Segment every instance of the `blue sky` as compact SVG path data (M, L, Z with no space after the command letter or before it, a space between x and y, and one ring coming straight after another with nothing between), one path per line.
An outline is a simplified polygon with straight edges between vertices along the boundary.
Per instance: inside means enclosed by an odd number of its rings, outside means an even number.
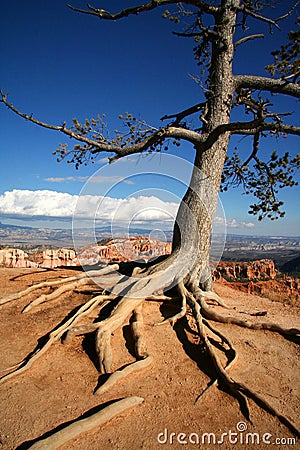
M128 111L157 127L161 116L182 110L203 99L201 89L192 77L200 72L193 58L193 41L172 35L172 30L179 30L177 26L162 18L163 9L116 22L102 22L93 17L76 13L67 8L65 0L54 0L42 3L37 0L1 0L0 5L1 24L0 35L0 87L9 94L9 99L16 107L49 123L59 124L66 120L68 124L75 117L81 120L104 112L109 129L120 128L119 114ZM102 156L96 165L81 168L77 171L65 162L58 164L52 153L60 142L70 142L54 131L42 129L25 121L1 106L0 111L0 146L2 162L0 169L0 220L5 223L23 224L35 226L64 227L70 224L71 208L90 176L100 169L88 184L90 195L104 195L115 200L144 197L159 197L168 207L179 202L189 178L187 174L184 183L176 181L181 170L181 163L171 162L174 178L165 174L164 163L158 156L152 158L152 175L145 176L150 160L141 156L131 162L143 176L135 174L132 179L123 180L125 164L106 166ZM227 220L227 231L231 233L248 234L299 235L299 210L296 206L300 188L282 190L281 199L285 202L286 218L275 222L257 222L256 218L246 214L252 200L236 189L220 195ZM264 32L267 38L245 44L236 55L235 72L265 75L264 66L272 61L270 51L279 47L290 25L294 28L295 15L287 20L281 31L276 31L269 37L267 25L255 26L249 33ZM276 148L281 152L288 150L294 154L298 151L297 138L265 140L263 149L266 153ZM169 152L188 161L193 161L193 149L186 144ZM295 121L299 116L299 107L292 99L286 98L280 101L281 111L295 111ZM127 1L101 2L101 7L119 9L136 3ZM249 140L232 141L231 148L237 145L244 154L252 147ZM271 15L278 16L293 2L285 0ZM73 0L73 5L85 8L85 1ZM160 213L147 222L160 223ZM161 175L153 175L156 169Z

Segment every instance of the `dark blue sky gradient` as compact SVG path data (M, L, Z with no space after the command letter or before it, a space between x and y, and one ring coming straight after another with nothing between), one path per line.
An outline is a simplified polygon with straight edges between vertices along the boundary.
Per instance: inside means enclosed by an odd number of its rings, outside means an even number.
M203 92L190 75L199 73L199 68L193 58L193 40L172 36L172 30L181 31L181 25L176 25L162 18L163 8L116 22L101 21L94 17L76 13L67 8L65 0L40 1L36 0L1 0L0 5L1 26L0 31L0 87L9 94L9 100L19 109L33 115L46 122L57 124L77 118L81 120L104 112L110 129L120 128L119 114L128 111L143 118L150 124L156 126L160 124L159 118L166 114L177 112L203 100ZM79 171L64 162L58 164L52 153L60 142L72 142L58 133L40 128L23 120L4 108L0 106L0 147L2 163L0 169L0 195L13 189L47 189L74 194L79 194L83 182L74 181L53 183L45 179L57 177L61 178L91 175L96 167L82 167ZM244 44L237 51L234 66L235 73L244 73L266 75L264 66L273 61L269 51L278 48L297 18L295 14L282 24L282 30L269 35L268 24L256 23L246 34L263 32L267 37ZM281 228L287 234L299 234L299 213L294 206L300 190L296 188L283 191L287 214L286 219L276 224L267 221L263 224L257 224L256 219L246 213L251 201L236 190L221 196L227 217L250 221L256 224L252 229L253 234L281 234ZM298 149L297 138L285 140L266 139L262 149L266 154L277 147L282 152L286 150L296 153ZM123 7L135 5L136 1L95 1L94 6L116 11ZM287 97L283 99L271 98L279 103L281 111L296 111L294 122L299 116L299 104ZM195 152L188 144L170 151L191 161ZM245 156L251 148L251 140L238 138L232 141L231 148L236 145ZM280 3L269 15L276 17L286 11L293 2L289 0ZM84 8L86 1L73 0L73 5ZM238 111L233 113L233 119L238 119ZM125 188L120 195L126 195ZM241 36L243 32L239 30L237 34Z

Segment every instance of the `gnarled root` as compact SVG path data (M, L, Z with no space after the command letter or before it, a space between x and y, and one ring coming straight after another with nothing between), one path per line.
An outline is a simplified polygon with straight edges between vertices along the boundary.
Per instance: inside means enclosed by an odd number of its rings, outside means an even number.
M248 406L247 399L236 387L235 383L229 376L221 364L207 336L204 325L200 306L193 297L192 295L188 295L188 302L193 312L197 327L199 335L212 362L214 366L219 380L229 391L232 395L238 399L241 405L248 420L250 420L250 415Z
M61 339L65 342L69 342L73 336L95 332L95 345L100 374L110 374L106 382L93 392L98 395L110 390L116 383L128 376L146 369L153 363L153 356L148 354L144 338L142 305L145 299L158 301L171 300L166 296L156 293L169 286L176 280L177 296L181 302L181 310L172 317L166 319L161 323L169 323L173 326L182 318L191 313L197 328L197 332L215 371L215 378L196 400L196 402L210 389L218 383L222 387L238 400L246 417L250 420L247 398L253 399L257 404L276 417L298 436L299 432L291 421L250 388L229 376L229 370L237 359L237 352L229 339L212 325L210 321L232 324L256 330L261 329L273 331L286 335L299 335L299 330L295 328L285 328L277 324L265 322L257 323L235 317L221 315L208 306L206 300L212 300L224 308L228 308L224 301L212 291L203 291L197 286L185 286L182 280L177 280L177 273L162 285L164 277L160 276L167 267L167 258L156 267L134 270L132 277L124 276L117 273L118 265L108 266L98 271L84 273L63 279L40 283L26 289L20 293L11 295L0 300L0 305L17 299L44 288L58 288L53 292L41 295L27 306L23 312L42 302L52 300L71 290L97 285L103 289L107 287L111 294L107 295L97 295L86 302L66 320L47 335L46 343L36 349L18 364L9 369L9 373L0 378L1 383L25 371L50 348L53 343ZM136 360L111 374L113 358L111 334L129 320L133 339ZM101 310L107 303L118 298L118 302L107 318L86 324L79 324L80 320L89 314L97 307ZM64 429L57 434L63 432L52 447L47 446L49 441L43 440L32 448L55 448L65 442L66 436L74 437L81 431L83 422L79 420L76 426L64 434ZM220 339L228 358L227 364L223 367L208 333L212 333ZM109 407L102 410L111 417L123 409L125 402L120 410L115 406L111 415ZM86 429L105 422L95 416ZM133 404L138 404L141 400L134 400ZM36 447L45 443L46 447ZM170 257L171 266L174 258Z
M277 324L271 323L253 323L229 317L224 317L209 309L201 293L202 291L196 288L195 291L198 302L191 294L187 297L189 305L191 306L198 330L199 335L203 342L211 360L213 363L217 373L218 379L213 382L207 389L198 396L196 403L210 387L218 382L228 389L231 394L239 400L246 416L250 421L250 415L248 406L247 397L252 399L262 408L279 419L279 421L289 428L296 436L300 437L300 432L291 420L281 413L259 394L244 384L229 377L226 372L236 359L237 355L235 350L229 340L215 329L211 325L203 316L218 322L235 324L244 327L255 329L265 329L288 335L295 335L299 334L299 330L295 329L287 329ZM205 330L204 325L214 333L220 336L234 352L234 357L224 369L207 337Z
M212 310L207 304L202 294L202 292L199 288L195 288L194 293L197 300L200 304L203 314L207 319L217 322L237 325L241 327L246 328L258 330L267 330L276 332L280 333L284 335L291 335L296 336L300 334L300 330L296 328L286 328L278 324L271 322L260 322L256 323L249 320L242 320L236 317L224 316Z
M184 286L183 281L180 281L177 286L178 295L181 300L181 309L178 313L173 316L166 319L161 322L160 322L155 325L165 325L163 324L170 323L173 327L179 319L183 318L186 314L187 309L186 294L186 289Z
M108 275L118 270L119 266L118 264L107 266L101 269L82 273L69 277L57 280L41 282L32 286L31 286L20 292L9 295L0 299L0 305L22 298L26 296L31 293L41 289L49 287L53 288L61 285L65 285L59 295L63 292L70 291L84 284L84 279L86 282L86 284L93 284L92 280L94 276L98 278L107 275ZM35 300L36 304L46 301L47 297L43 297L41 301L37 299ZM58 297L54 294L53 297L48 298L49 299ZM69 289L65 288L69 285ZM93 282L96 284L96 281Z
M100 303L105 301L106 299L110 299L110 296L104 296L100 295L93 298L80 307L71 317L60 326L56 328L50 333L46 342L42 347L38 347L30 354L15 366L11 368L12 370L11 372L5 375L0 378L0 383L5 381L23 372L31 367L33 363L43 355L51 346L55 342L62 338L63 334L67 332L71 328L81 319L85 316L92 312Z
M132 363L125 367L114 372L103 385L96 389L94 393L100 395L98 394L102 394L108 390L119 381L124 378L133 373L142 371L147 368L152 364L153 360L153 356L149 355L147 352L143 334L143 326L142 303L134 309L132 316L131 326L131 330L134 342L135 353L138 360Z

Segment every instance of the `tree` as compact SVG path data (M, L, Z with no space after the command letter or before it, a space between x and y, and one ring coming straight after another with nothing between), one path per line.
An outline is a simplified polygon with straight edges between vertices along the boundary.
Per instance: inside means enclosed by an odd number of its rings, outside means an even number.
M172 139L178 146L182 140L191 143L195 149L194 169L188 189L180 205L175 224L171 255L153 263L133 269L134 284L131 277L121 279L117 287L106 297L101 296L101 301L115 295L122 297L108 319L83 327L75 327L72 321L49 337L55 340L67 331L69 336L96 330L96 349L99 359L99 365L101 373L110 373L111 357L110 334L133 313L133 333L136 343L137 362L122 371L113 374L101 389L107 389L118 377L126 375L126 370L137 370L150 364L152 358L147 353L141 338L142 313L141 308L144 299L157 293L158 289L167 289L173 286L171 294L181 298L181 311L173 317L167 320L173 324L186 314L187 304L192 310L199 335L215 367L217 379L240 403L249 417L246 397L250 396L296 432L294 425L251 389L233 380L221 364L207 336L207 328L220 337L221 333L212 327L210 320L235 324L242 327L268 329L287 335L296 335L300 331L295 329L285 329L273 323L256 324L216 313L206 304L207 297L226 306L212 290L211 279L208 273L208 260L212 222L216 211L218 194L221 188L225 190L232 185L242 185L247 193L252 193L257 200L251 207L251 213L259 215L259 220L267 216L272 220L284 214L281 210L282 202L277 198L278 188L295 185L294 174L300 163L300 156L278 155L274 152L266 158L260 156L259 145L261 138L270 135L300 135L300 127L284 122L286 115L272 109L272 105L266 95L278 94L300 99L300 87L297 81L299 76L299 32L290 32L289 43L274 52L274 64L266 67L271 76L235 75L233 69L236 48L251 40L262 38L262 34L246 35L236 41L235 35L239 26L246 31L249 18L256 23L268 23L271 30L279 28L279 23L292 13L295 6L283 16L273 19L264 15L264 2L248 0L224 0L216 1L188 0L181 2L170 0L154 0L113 13L88 5L86 10L69 5L74 11L94 16L101 20L116 21L134 14L138 15L156 8L167 8L162 16L178 24L183 17L191 23L186 29L175 34L195 40L194 56L207 83L203 101L174 114L167 114L162 118L165 124L155 131L129 114L120 117L129 127L126 135L117 133L114 139L108 139L102 131L103 124L100 116L81 123L74 119L72 126L48 124L20 111L9 102L5 93L1 92L1 100L8 108L29 121L46 128L56 130L78 141L71 151L63 144L56 152L59 160L66 158L77 167L93 159L103 152L109 152L111 161L133 154L163 151ZM244 162L237 151L230 157L227 152L230 139L234 135L253 136L253 143L249 155ZM70 280L61 289L73 289L77 284L92 283L88 276ZM80 315L99 304L99 297L94 297L73 320L79 320ZM241 121L230 120L233 108L241 109ZM95 277L102 277L120 267L115 267L96 272ZM7 379L27 367L25 361L14 371L1 379ZM235 353L233 346L227 338L222 335L224 343ZM200 114L197 124L192 126L188 120ZM32 359L38 357L40 353L33 353ZM7 302L17 297L8 297Z

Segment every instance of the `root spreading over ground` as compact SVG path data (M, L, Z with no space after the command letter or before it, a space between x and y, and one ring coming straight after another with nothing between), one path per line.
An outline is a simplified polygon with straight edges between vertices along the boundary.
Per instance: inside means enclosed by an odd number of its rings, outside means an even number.
M299 337L300 330L295 328L285 328L275 323L243 320L233 314L218 314L210 305L210 301L223 307L225 312L229 308L218 295L210 291L203 291L197 286L185 286L183 282L175 279L174 287L170 296L164 294L163 289L167 288L170 280L163 286L161 282L160 270L134 268L130 276L126 275L120 276L118 263L96 270L83 272L70 277L39 283L19 292L0 299L0 305L25 298L30 294L36 294L35 299L27 304L22 313L27 314L43 307L43 303L58 300L63 293L76 291L89 293L91 298L71 313L42 339L34 350L21 361L5 370L0 379L2 383L26 371L44 355L54 342L59 341L67 344L75 336L83 336L91 333L95 334L95 349L99 373L106 376L105 381L94 389L94 393L98 396L109 390L122 379L133 373L139 373L150 367L154 357L148 353L143 331L143 303L148 301L165 302L179 301L181 306L177 313L155 325L175 324L185 316L199 337L199 351L204 351L213 366L215 376L209 385L194 401L202 401L206 393L216 385L236 398L246 419L252 421L247 398L252 399L262 408L277 418L297 436L300 434L292 420L279 411L259 393L255 392L255 388L244 384L230 376L230 369L239 356L230 339L216 328L215 323L227 323L246 328L267 330L279 333L291 339ZM91 428L99 426L126 409L136 406L144 400L140 397L128 397L112 403L85 418L80 418L61 430L47 437L38 439L31 448L37 449L56 448ZM126 322L130 317L130 328L134 345L135 361L117 370L112 372L113 351L111 343L111 335ZM216 351L216 342L227 357L227 364L222 364ZM111 311L102 318L105 307ZM45 294L45 288L52 291ZM99 317L94 318L96 310Z

